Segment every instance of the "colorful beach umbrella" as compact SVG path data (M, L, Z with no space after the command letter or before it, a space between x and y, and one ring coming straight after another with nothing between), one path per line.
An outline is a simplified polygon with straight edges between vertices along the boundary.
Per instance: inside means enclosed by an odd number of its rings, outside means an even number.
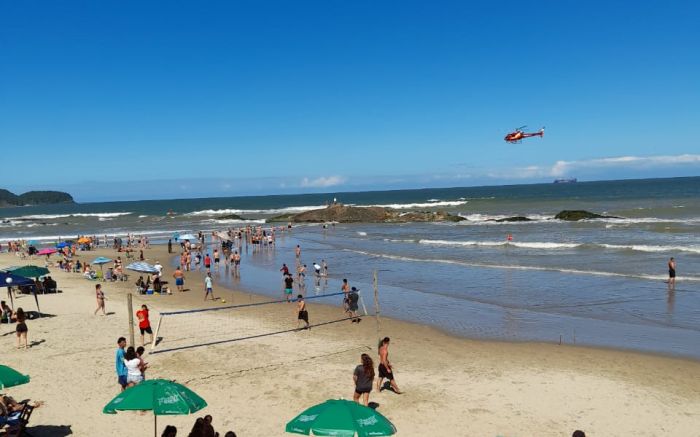
M38 278L42 276L48 275L50 272L48 268L38 266L30 265L23 266L11 267L5 270L15 275L21 276L27 278Z
M187 234L183 234L179 236L179 239L182 240L197 240L197 238L195 235L188 233Z
M54 248L43 248L37 252L37 255L50 255L57 252L58 251Z
M4 365L0 365L0 389L4 389L6 388L24 384L28 383L30 381L30 377L28 375L24 375L13 369L9 367Z
M135 262L126 266L126 269L138 272L145 273L156 273L160 271L152 265L144 262Z
M306 410L286 424L285 432L291 433L320 436L336 436L345 437L388 436L396 433L396 428L388 419L373 409L352 401L342 400L329 400L321 404L316 405Z
M63 242L57 243L55 247L61 249L68 246L69 248L72 244L73 243L69 241L65 241Z
M153 411L155 423L154 433L157 437L157 415L186 415L194 413L207 406L206 401L186 387L173 381L161 379L155 379L145 381L125 390L118 395L104 407L103 414L114 414L118 411L127 411L131 410L141 411L148 410Z
M100 265L108 263L113 261L112 259L105 257L98 257L94 259L91 264L95 264Z
M82 237L77 240L77 242L80 244L86 244L91 242L92 240L91 238L87 237Z

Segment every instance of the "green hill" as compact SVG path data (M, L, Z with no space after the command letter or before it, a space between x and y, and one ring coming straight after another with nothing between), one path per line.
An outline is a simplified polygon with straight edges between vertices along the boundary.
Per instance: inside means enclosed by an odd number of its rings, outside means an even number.
M5 189L0 189L0 207L24 206L29 205L54 204L59 203L75 203L74 200L70 194L64 192L54 191L30 191L20 195L17 195Z

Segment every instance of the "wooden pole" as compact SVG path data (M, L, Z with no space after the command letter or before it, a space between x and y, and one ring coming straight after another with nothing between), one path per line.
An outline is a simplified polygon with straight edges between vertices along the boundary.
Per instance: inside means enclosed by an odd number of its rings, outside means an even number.
M374 270L373 274L374 296L375 314L377 334L378 339L380 339L380 311L378 295L378 271Z
M151 346L151 350L155 349L156 346L158 341L158 337L161 326L161 325L163 318L162 314L159 318L153 337L152 345Z
M132 297L133 297L131 293L127 293L127 305L129 325L130 345L135 347L134 330L134 322L133 318L134 314L133 312Z

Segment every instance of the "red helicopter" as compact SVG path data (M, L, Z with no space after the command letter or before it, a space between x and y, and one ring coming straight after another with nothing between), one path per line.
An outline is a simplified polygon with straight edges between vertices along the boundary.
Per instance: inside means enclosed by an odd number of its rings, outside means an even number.
M504 139L507 142L515 144L516 143L520 143L522 139L532 137L538 136L543 137L544 133L544 127L537 132L531 133L527 133L522 130L528 126L523 126L518 128L513 132L507 134Z

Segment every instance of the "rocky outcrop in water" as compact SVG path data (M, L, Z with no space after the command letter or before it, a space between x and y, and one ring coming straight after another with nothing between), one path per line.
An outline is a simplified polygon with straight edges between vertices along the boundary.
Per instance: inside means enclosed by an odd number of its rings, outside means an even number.
M498 219L494 219L488 220L486 221L492 221L501 223L506 222L525 222L532 221L532 220L526 217L522 216L513 216L515 217L510 217Z
M621 217L619 217L602 215L583 210L563 210L556 215L555 219L559 220L568 221L577 221L589 219L614 218L616 219Z

